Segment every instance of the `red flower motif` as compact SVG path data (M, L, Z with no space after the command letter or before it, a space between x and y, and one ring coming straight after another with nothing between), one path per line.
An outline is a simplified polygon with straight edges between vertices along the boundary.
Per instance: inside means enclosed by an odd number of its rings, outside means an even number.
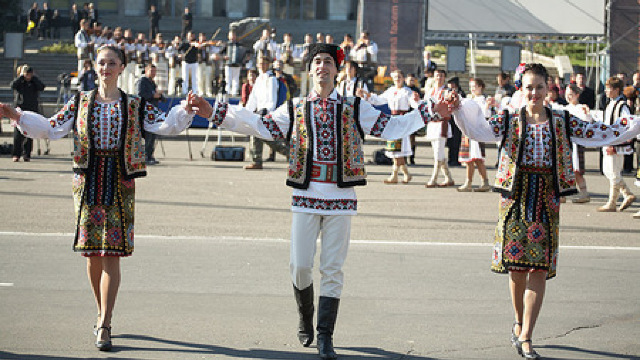
M344 51L340 48L338 48L337 51L337 62L339 62L335 65L339 66L341 65L345 57Z

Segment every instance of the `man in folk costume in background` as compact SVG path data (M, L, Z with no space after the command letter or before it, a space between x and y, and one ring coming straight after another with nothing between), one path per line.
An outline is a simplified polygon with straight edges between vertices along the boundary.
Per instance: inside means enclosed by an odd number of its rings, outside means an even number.
M452 137L452 131L449 125L449 118L436 122L431 122L427 125L426 136L426 140L431 141L432 148L434 153L434 166L433 173L430 179L425 185L428 188L453 186L454 182L451 176L446 158L445 151L446 139ZM445 70L437 69L434 76L435 82L434 87L429 91L425 93L425 99L429 99L433 102L442 98L446 91L445 82L446 74ZM437 183L438 176L441 170L444 172L445 180L441 183Z
M317 237L322 231L320 263L321 280L317 327L317 347L321 359L337 359L332 340L343 284L342 267L346 258L350 239L351 217L357 213L357 200L354 187L366 184L363 147L364 135L368 134L385 139L397 139L408 136L429 122L451 114L446 103L436 104L428 100L419 104L417 109L404 115L392 116L384 114L359 97L341 97L335 89L335 79L345 54L337 45L324 43L311 45L306 60L315 87L307 97L292 99L264 117L245 108L218 101L215 112L206 101L197 99L193 109L204 109L199 113L210 114L209 120L229 130L260 137L266 140L288 139L290 144L290 158L287 185L293 187L290 271L300 318L298 336L302 345L308 347L313 341L314 292L312 271Z
M624 181L622 174L624 159L624 155L629 154L633 154L633 147L630 142L616 146L609 146L602 148L603 156L603 172L610 182L610 190L608 202L597 210L601 212L615 212L618 197L622 192L623 200L618 211L622 211L629 207L635 200L636 198ZM628 106L622 95L622 91L624 87L624 83L618 77L611 77L606 81L605 88L606 97L610 99L609 104L605 107L603 122L608 125L613 124L620 116L627 116L631 114Z

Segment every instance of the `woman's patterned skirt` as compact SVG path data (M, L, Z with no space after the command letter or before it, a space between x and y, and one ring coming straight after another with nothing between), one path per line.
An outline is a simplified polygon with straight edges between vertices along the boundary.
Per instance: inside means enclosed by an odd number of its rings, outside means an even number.
M496 229L491 270L498 273L506 273L510 271L547 271L547 279L555 278L557 265L558 251L559 211L560 202L559 197L555 189L551 169L521 166L516 176L515 189L511 195L502 195L500 202L500 218Z
M128 256L132 254L134 247L133 239L134 235L135 180L124 180L121 159L118 151L109 151L97 150L93 159L93 163L86 174L75 174L73 183L74 203L77 222L74 246L74 251L79 252L84 256Z

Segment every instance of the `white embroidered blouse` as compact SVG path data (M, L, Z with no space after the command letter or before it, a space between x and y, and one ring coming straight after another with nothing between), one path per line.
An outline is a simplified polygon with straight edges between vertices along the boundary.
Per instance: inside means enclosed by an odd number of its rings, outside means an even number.
M49 119L37 113L29 111L22 112L18 126L19 130L26 136L34 138L57 140L70 133L75 122L74 99L70 99L59 112ZM122 130L121 101L102 103L96 100L93 112L95 118L93 131L96 148L103 150L118 149L122 140L120 134ZM144 110L144 129L149 132L161 135L177 135L190 125L194 114L189 114L184 107L184 102L179 106L175 106L166 114L148 103Z
M569 121L569 125L571 129L571 141L579 145L590 147L599 147L613 145L625 142L636 137L640 132L640 116L632 116L620 117L613 125L607 125L601 122L586 122L577 117L572 115ZM464 99L459 109L454 112L455 122L464 134L471 139L481 142L492 142L501 141L504 135L507 121L504 117L504 113L497 114L487 121L482 110L478 104L472 100ZM548 123L536 125L528 124L523 160L525 165L544 166L551 166L550 159L550 132Z

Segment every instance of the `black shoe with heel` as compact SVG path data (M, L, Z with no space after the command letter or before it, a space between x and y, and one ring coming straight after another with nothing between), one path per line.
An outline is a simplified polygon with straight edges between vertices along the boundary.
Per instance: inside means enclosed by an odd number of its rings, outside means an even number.
M516 344L519 338L519 335L516 334L515 331L516 326L520 326L521 330L522 328L522 324L518 322L514 322L512 329L511 340L512 346L516 347Z
M533 351L532 341L530 340L526 340L520 341L518 338L516 341L516 345L515 345L518 352L523 358L528 359L529 359L539 360L543 358L534 350ZM522 347L523 342L524 343L529 343L530 347L530 351L528 352L524 351Z
M100 330L107 331L109 334L109 340L98 340L96 339L95 345L98 350L103 351L109 351L112 349L111 332L111 327L104 326L100 326L99 328L98 326L98 334Z

